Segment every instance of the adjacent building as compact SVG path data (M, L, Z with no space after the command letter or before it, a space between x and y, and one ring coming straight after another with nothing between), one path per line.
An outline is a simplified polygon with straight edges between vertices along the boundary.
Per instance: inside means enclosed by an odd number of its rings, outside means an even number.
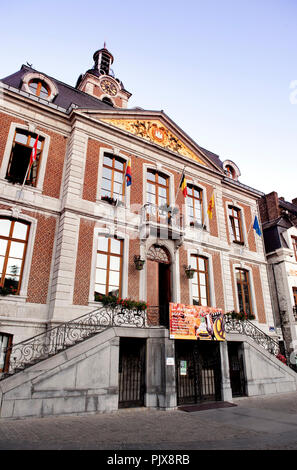
M276 320L276 327L281 330L284 342L284 351L289 357L297 348L297 197L291 202L286 201L275 192L273 192L262 197L259 202L268 266L269 277L272 296L272 303L274 311L274 316Z

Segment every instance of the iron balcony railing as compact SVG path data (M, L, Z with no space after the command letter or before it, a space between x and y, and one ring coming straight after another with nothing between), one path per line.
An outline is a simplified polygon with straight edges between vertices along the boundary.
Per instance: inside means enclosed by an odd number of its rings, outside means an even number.
M278 342L273 339L257 327L249 320L243 320L233 319L227 315L226 315L225 329L226 333L236 333L245 335L251 337L255 342L261 346L268 352L276 356L279 354L280 350Z
M152 203L146 203L142 208L141 214L141 218L142 224L149 223L166 226L171 229L182 231L184 230L184 220L183 216L180 212L178 206L170 206L164 205L158 206Z
M142 328L147 327L146 318L146 311L140 311L124 309L120 307L101 307L71 321L61 324L42 333L10 347L5 350L9 358L9 370L0 375L1 380L38 362L46 359L92 336L97 334L110 327L115 326L135 327Z

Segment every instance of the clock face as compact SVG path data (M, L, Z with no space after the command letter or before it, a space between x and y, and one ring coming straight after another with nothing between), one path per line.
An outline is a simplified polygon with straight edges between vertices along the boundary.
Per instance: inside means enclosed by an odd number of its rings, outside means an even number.
M114 96L117 94L117 90L116 86L109 80L105 79L101 81L101 88L103 91L109 95Z

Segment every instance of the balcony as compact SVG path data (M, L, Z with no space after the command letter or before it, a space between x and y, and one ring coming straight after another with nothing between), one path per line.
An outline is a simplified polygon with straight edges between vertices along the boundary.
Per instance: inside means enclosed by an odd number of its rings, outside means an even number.
M153 236L162 239L182 240L184 233L184 219L177 206L158 206L151 203L147 203L142 207L141 214L141 222L140 224L141 238L148 238L149 236Z

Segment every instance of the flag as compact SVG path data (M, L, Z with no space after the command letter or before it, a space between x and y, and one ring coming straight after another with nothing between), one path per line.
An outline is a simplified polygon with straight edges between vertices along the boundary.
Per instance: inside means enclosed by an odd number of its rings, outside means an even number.
M215 203L214 198L214 193L213 193L208 205L208 209L207 212L210 219L212 219L214 204Z
M30 166L36 161L37 155L37 147L39 136L40 135L38 135L32 149L31 153L29 166Z
M179 187L180 189L181 187L184 197L188 196L187 195L187 183L184 173L182 175L181 181Z
M253 228L260 237L261 235L261 231L258 220L257 216L255 215L254 223L253 224Z
M129 159L126 170L126 174L125 175L126 177L126 181L127 187L131 185L132 184L132 180L131 165L131 159Z

